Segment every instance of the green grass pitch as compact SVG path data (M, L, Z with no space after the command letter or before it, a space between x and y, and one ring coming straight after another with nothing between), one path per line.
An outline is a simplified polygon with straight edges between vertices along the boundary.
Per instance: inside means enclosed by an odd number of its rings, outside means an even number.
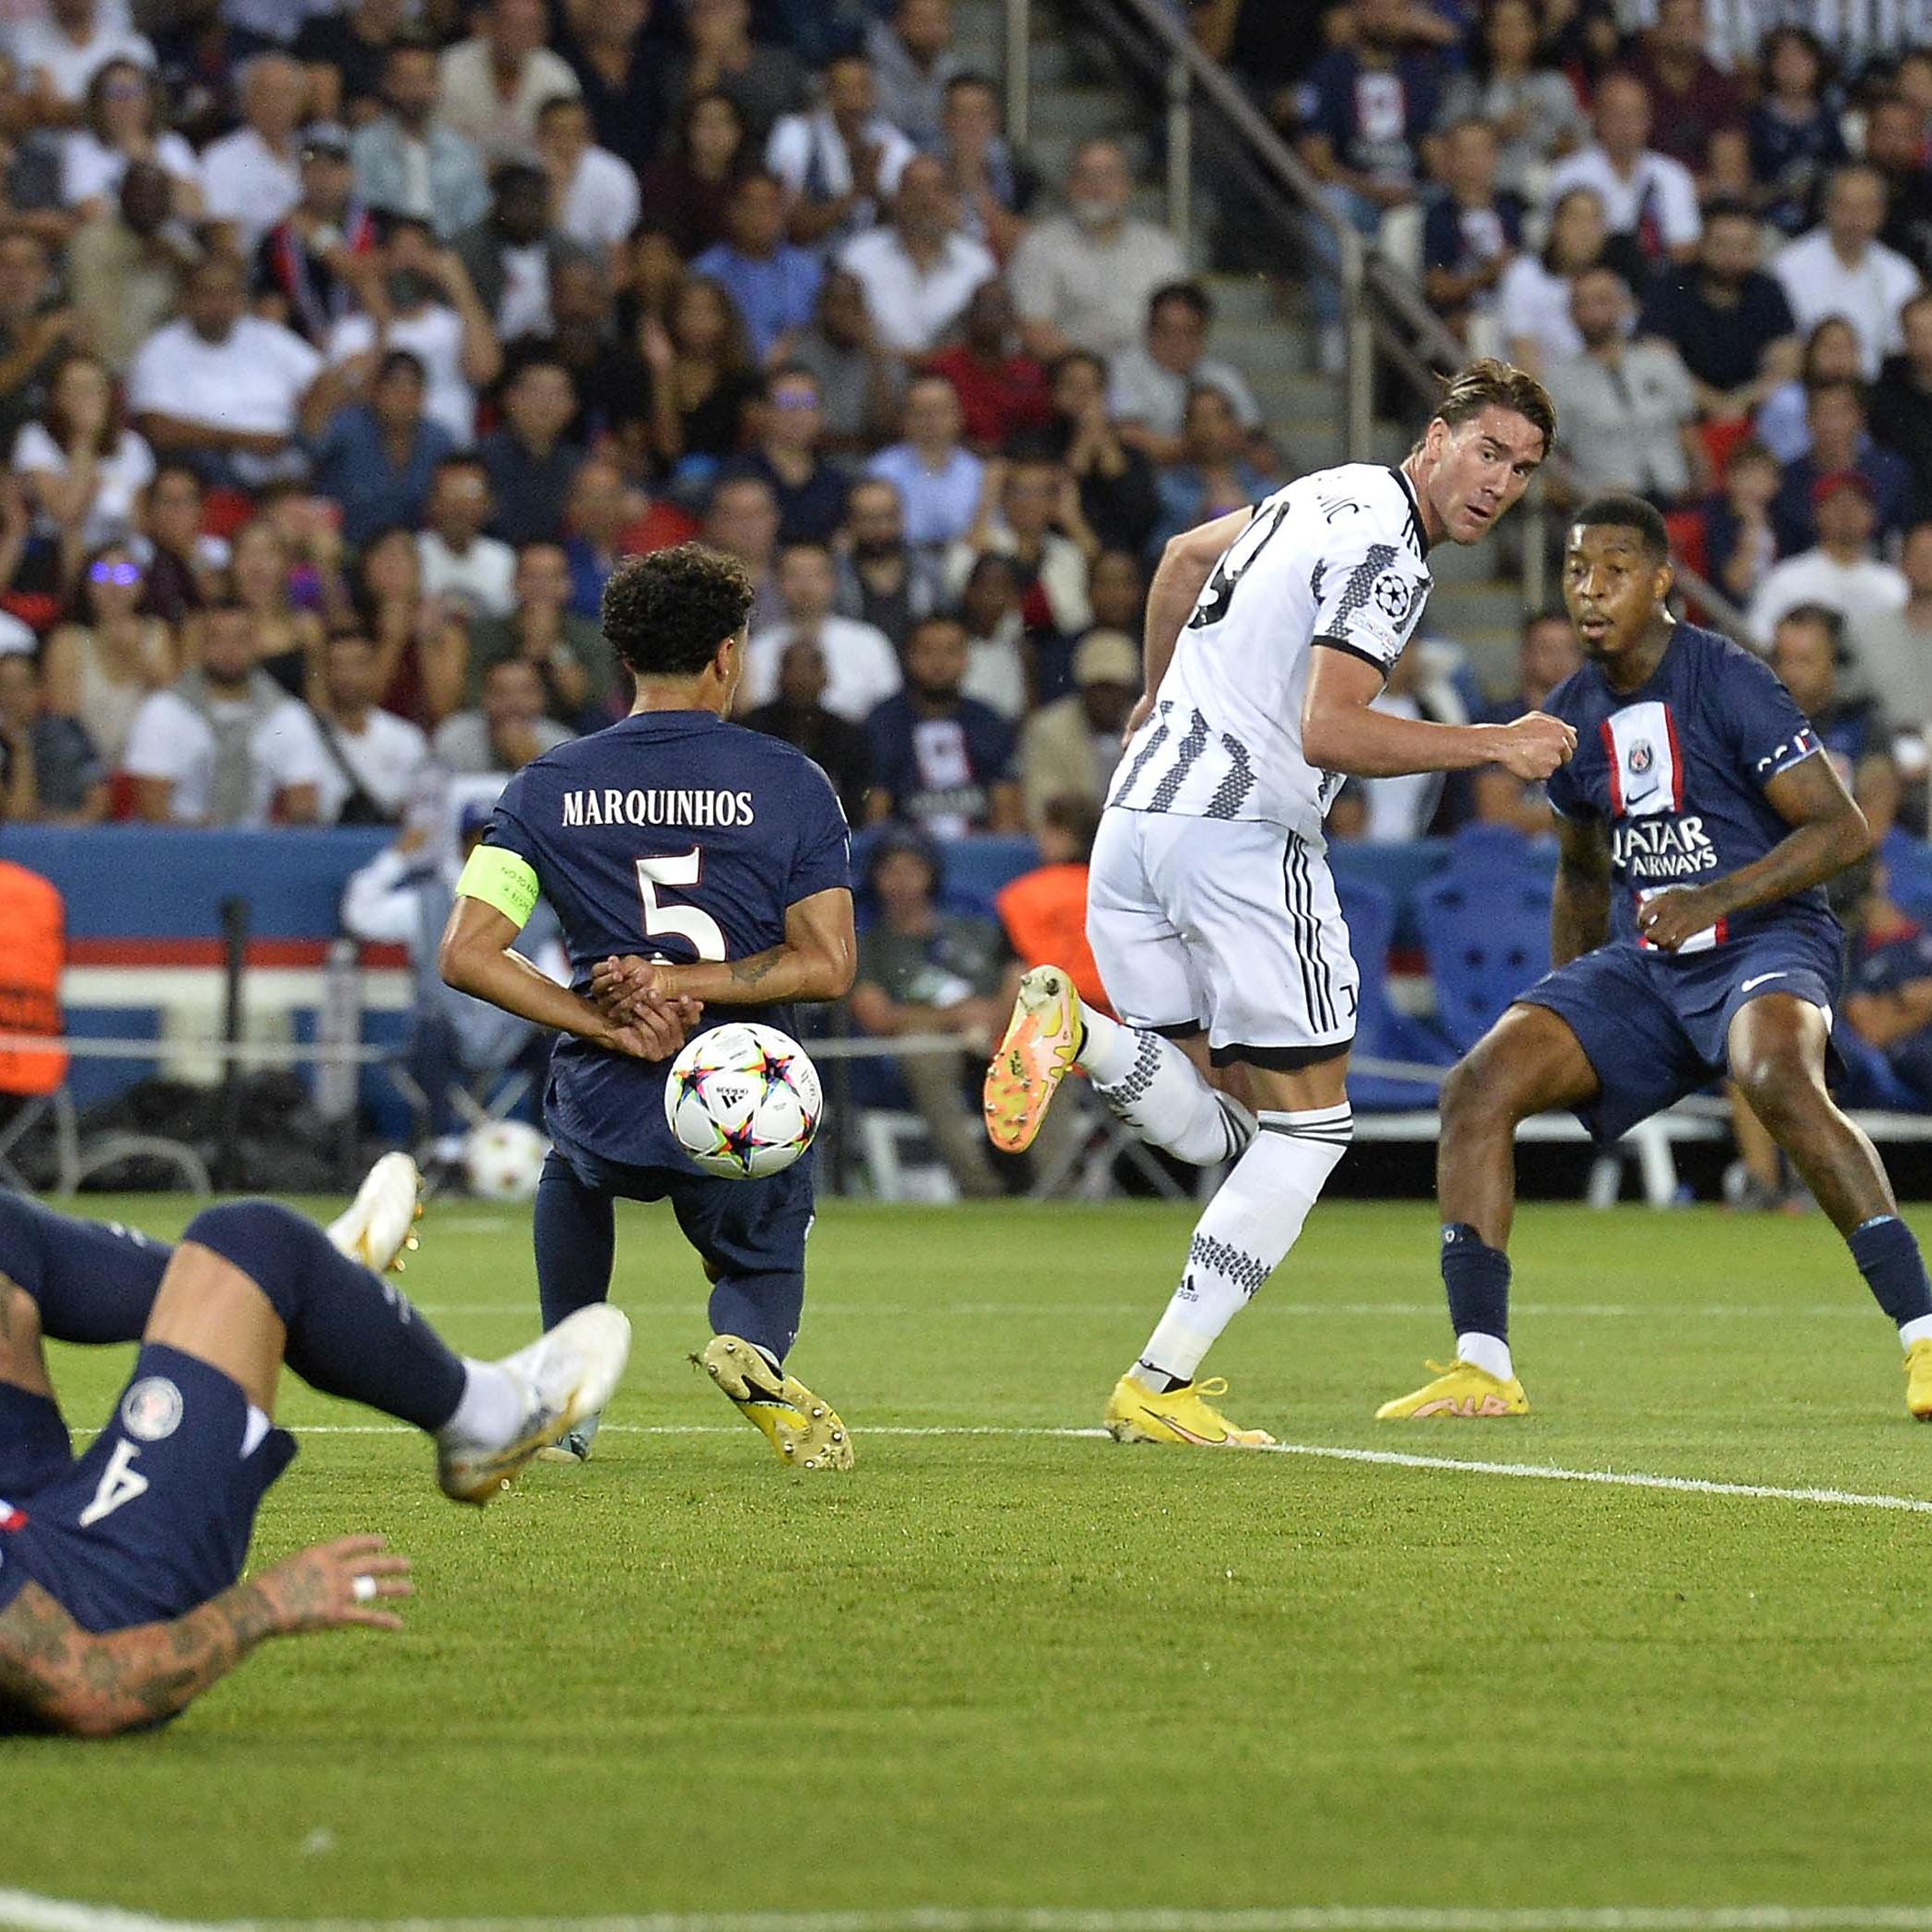
M323 1433L377 1420L285 1384L282 1419L316 1429L261 1516L258 1557L349 1530L383 1530L419 1564L406 1635L343 1635L272 1645L166 1733L104 1746L0 1745L0 1886L191 1919L434 1919L796 1909L1409 1906L1922 1905L1930 1896L1932 1515L1793 1500L1622 1488L1274 1455L1136 1450L1045 1431L1089 1427L1170 1291L1191 1216L1160 1206L898 1210L830 1203L813 1240L813 1291L794 1366L853 1426L860 1467L843 1479L786 1472L684 1359L705 1336L702 1282L666 1216L626 1213L618 1293L638 1328L628 1383L588 1468L539 1467L480 1516L442 1502L421 1440L399 1432ZM1298 1252L1217 1350L1232 1415L1287 1441L1932 1498L1932 1434L1905 1417L1899 1348L1822 1221L1529 1209L1518 1227L1516 1346L1536 1414L1526 1422L1376 1426L1371 1413L1447 1349L1427 1204L1322 1206ZM405 1284L460 1348L498 1354L533 1330L526 1212L459 1204L433 1210ZM104 1414L126 1357L56 1350L55 1371L76 1425ZM179 1203L99 1203L97 1211L175 1232Z

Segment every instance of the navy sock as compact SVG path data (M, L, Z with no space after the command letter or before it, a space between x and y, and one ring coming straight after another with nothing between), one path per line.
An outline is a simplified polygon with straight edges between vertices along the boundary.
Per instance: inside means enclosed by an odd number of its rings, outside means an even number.
M143 1336L172 1247L130 1230L61 1216L23 1196L0 1189L0 1270L38 1303L40 1330L50 1338L64 1342L94 1345L134 1342Z
M554 1151L546 1159L536 1197L533 1234L542 1321L546 1332L580 1309L607 1300L614 1262L614 1208L612 1196L585 1186Z
M1932 1315L1932 1288L1918 1244L1905 1224L1896 1215L1885 1215L1864 1222L1846 1238L1852 1256L1881 1310L1898 1325Z
M1440 1265L1453 1330L1459 1336L1472 1332L1488 1335L1507 1342L1510 1267L1506 1252L1484 1244L1476 1229L1467 1222L1443 1225Z
M433 1433L450 1420L465 1390L465 1366L397 1288L339 1254L318 1226L278 1203L250 1199L206 1209L191 1222L182 1239L212 1249L247 1274L263 1292L287 1328L286 1363L299 1377L321 1393L351 1399Z
M723 1278L715 1283L709 1301L709 1315L713 1334L735 1335L755 1345L781 1366L796 1340L805 1286L803 1273L777 1272Z

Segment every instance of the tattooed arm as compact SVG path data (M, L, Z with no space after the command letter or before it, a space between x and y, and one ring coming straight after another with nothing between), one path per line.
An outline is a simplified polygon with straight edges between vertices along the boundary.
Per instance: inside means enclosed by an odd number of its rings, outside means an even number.
M401 1624L379 1601L410 1595L408 1558L386 1554L383 1537L357 1535L303 1551L175 1621L96 1635L84 1631L49 1592L29 1582L0 1617L0 1730L20 1728L97 1739L151 1725L176 1714L271 1637L351 1625L396 1630ZM376 1596L358 1602L353 1585L358 1578L373 1579Z
M593 995L620 1025L630 1018L631 1001L656 996L667 1001L685 997L711 1006L753 1007L840 999L850 989L855 974L857 953L852 895L839 886L799 900L787 910L785 938L780 945L739 960L683 966L658 965L632 955L603 961L593 972Z

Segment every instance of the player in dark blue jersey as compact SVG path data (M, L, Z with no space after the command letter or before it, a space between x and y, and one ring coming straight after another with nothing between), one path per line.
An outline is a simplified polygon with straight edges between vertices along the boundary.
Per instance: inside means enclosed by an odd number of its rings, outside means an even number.
M1672 620L1664 604L1672 584L1665 525L1654 507L1636 497L1605 497L1586 506L1568 533L1563 590L1588 662L1551 696L1546 708L1577 729L1577 755L1548 781L1561 843L1551 931L1554 970L1520 998L1444 1082L1439 1164L1442 1272L1458 1343L1456 1364L1417 1392L1383 1406L1381 1417L1521 1416L1529 1407L1508 1349L1509 1235L1514 1207L1513 1138L1520 1122L1539 1112L1569 1107L1605 1142L1727 1070L1828 1214L1904 1346L1909 1412L1932 1419L1932 1287L1875 1149L1825 1088L1832 1012L1841 977L1843 935L1820 887L1870 850L1870 830L1802 712L1765 665L1720 635Z
M505 787L485 841L467 866L441 954L449 984L560 1032L544 1105L553 1148L538 1185L533 1233L545 1325L607 1297L614 1263L614 1199L668 1200L710 1278L712 1339L700 1358L721 1388L796 1467L850 1467L850 1437L830 1407L784 1371L803 1309L804 1244L813 1217L813 1156L765 1180L724 1181L699 1171L668 1131L662 1095L668 1063L644 1048L634 1027L673 1012L687 1024L700 1008L762 1008L773 1024L790 1029L789 1002L836 1000L850 988L856 960L848 826L824 772L789 744L726 723L740 677L753 586L738 563L690 543L624 563L607 584L603 601L604 635L636 678L637 700L628 719L533 760ZM510 949L540 894L559 917L572 961L573 989L553 987ZM584 1454L595 1426L578 1431L569 1447Z
M528 1459L607 1398L624 1365L629 1325L616 1311L596 1308L499 1364L468 1361L450 1353L424 1318L374 1271L395 1262L412 1227L418 1186L413 1163L397 1154L377 1164L351 1210L326 1232L275 1202L231 1201L197 1215L178 1247L55 1214L21 1197L0 1193L0 1730L103 1735L166 1721L270 1637L354 1625L399 1627L388 1600L409 1594L408 1563L374 1536L344 1537L301 1552L238 1584L259 1503L295 1454L295 1440L271 1421L283 1362L312 1386L418 1426L436 1440L440 1486L454 1499L480 1504L500 1491ZM133 1373L104 1430L77 1460L47 1372L41 1337L85 1344L141 1341Z

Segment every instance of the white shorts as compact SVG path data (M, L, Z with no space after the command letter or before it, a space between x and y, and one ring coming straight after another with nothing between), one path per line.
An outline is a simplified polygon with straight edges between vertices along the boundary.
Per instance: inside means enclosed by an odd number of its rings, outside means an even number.
M1107 809L1092 855L1087 933L1110 1000L1124 1023L1163 1033L1205 1027L1218 1065L1239 1059L1288 1070L1331 1056L1354 1037L1359 978L1333 881L1321 850L1275 824Z

